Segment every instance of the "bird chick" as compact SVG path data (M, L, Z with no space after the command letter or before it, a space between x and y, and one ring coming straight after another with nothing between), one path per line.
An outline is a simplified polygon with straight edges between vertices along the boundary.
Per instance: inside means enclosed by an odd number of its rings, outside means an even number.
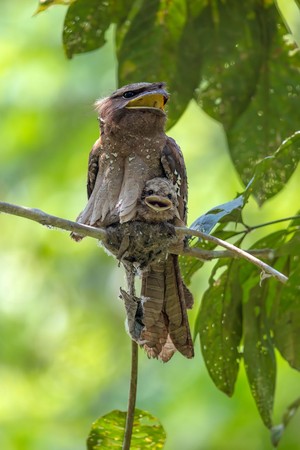
M176 216L179 218L177 193L174 186L171 181L166 178L157 177L148 181L147 180L140 199L137 205L137 220L142 220L148 222L172 222Z

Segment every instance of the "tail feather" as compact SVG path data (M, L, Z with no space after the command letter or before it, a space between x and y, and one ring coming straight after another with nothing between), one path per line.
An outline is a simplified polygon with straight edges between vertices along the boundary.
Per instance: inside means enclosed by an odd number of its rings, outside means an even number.
M147 272L143 275L141 292L143 309L143 322L145 327L141 335L141 340L145 342L144 347L149 357L158 358L167 340L168 334L163 314L162 312L164 299L164 266L158 265L151 266Z
M142 338L146 341L144 347L149 357L155 357L167 362L172 356L176 349L189 358L194 357L193 344L190 331L186 309L187 307L186 303L190 306L192 297L189 291L185 288L182 280L178 263L178 257L174 255L169 255L167 260L151 265L148 271L143 274L142 283L143 308L144 312L143 317L145 328L142 334Z

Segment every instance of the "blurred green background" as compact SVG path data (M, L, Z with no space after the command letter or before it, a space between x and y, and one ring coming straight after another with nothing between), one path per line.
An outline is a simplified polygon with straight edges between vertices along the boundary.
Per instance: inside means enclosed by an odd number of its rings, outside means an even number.
M125 309L118 298L119 286L124 284L124 271L90 238L76 245L65 232L47 229L33 222L2 214L0 222L0 449L7 450L83 450L91 423L99 416L115 409L126 410L130 361L130 341L124 329ZM85 184L88 152L98 135L98 125L92 102L116 89L116 64L112 39L114 29L110 30L107 44L102 50L68 60L64 57L61 38L65 7L55 7L38 16L32 17L37 5L34 0L0 1L0 200L41 209L49 213L71 219L75 218L86 202ZM233 399L228 399L214 387L205 369L197 340L195 359L187 360L178 354L166 365L149 359L141 352L137 407L150 411L160 419L167 432L166 450L263 450L271 448L268 431L263 427L257 412L242 368ZM220 125L201 112L192 102L181 119L168 133L179 143L184 153L189 177L189 223L215 205L231 200L242 187L228 155L225 136ZM247 206L246 221L251 225L295 214L299 207L300 173L299 169L281 193L259 209L253 201ZM280 360L279 366L275 421L279 421L284 408L298 396L300 391L300 376ZM193 325L201 296L206 289L211 263L195 276L191 288L197 302L190 316ZM295 450L300 448L299 412L289 427L282 441L281 450ZM291 24L296 31L299 24L289 1L280 1ZM264 230L258 230L253 238L258 239Z

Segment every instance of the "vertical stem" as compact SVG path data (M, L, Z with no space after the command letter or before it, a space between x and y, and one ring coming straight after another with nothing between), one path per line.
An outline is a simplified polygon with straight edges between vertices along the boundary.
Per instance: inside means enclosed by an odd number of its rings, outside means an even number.
M131 374L129 395L128 406L126 420L125 431L123 443L122 450L130 450L130 446L133 428L134 416L136 400L137 385L138 371L138 346L136 342L132 340L131 368Z
M127 412L126 419L125 431L123 443L122 450L130 450L131 439L132 435L135 409L137 388L138 372L138 344L132 340L131 355L131 373L129 395ZM135 275L132 267L125 266L129 295L135 296Z

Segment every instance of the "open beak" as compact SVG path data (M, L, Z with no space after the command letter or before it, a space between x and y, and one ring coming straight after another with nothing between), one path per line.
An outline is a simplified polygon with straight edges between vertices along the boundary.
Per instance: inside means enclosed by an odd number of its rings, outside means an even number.
M159 92L155 92L151 93L152 92L148 93L144 93L140 96L131 100L127 103L126 108L133 109L133 108L142 109L156 109L160 110L164 112L164 107L168 99L168 97L164 94Z
M165 211L171 209L173 205L171 201L167 198L155 195L151 195L146 197L145 196L145 201L146 205L150 207L152 209L157 212Z

